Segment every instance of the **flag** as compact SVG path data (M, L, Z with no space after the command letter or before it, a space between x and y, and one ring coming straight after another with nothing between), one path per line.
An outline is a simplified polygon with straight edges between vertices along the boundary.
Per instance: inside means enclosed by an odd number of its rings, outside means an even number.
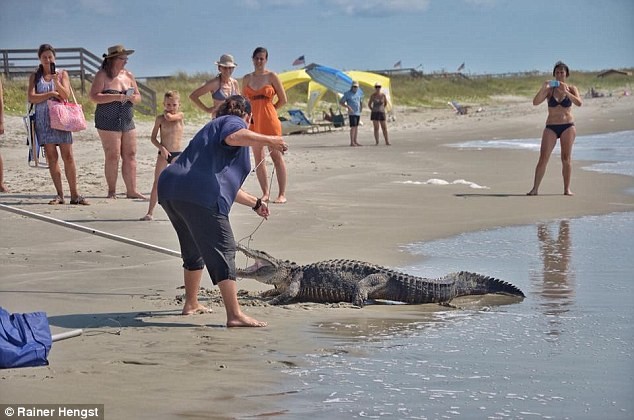
M295 66L301 65L305 65L305 56L303 55L297 58L297 59L293 61L292 65Z
M456 71L459 72L465 68L465 62L463 62L457 69Z
M393 67L396 68L401 68L402 64L400 59L399 61L395 63Z

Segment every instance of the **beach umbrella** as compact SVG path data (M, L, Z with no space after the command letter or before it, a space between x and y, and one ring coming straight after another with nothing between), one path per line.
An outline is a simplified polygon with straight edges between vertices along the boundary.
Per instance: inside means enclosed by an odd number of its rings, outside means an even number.
M342 94L350 89L353 81L352 78L342 71L329 67L312 63L305 68L306 73L316 82L335 92Z

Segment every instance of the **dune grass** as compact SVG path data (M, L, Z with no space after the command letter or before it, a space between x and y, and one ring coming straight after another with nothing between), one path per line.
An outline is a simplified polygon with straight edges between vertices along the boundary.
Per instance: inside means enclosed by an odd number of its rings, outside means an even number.
M526 73L511 77L483 76L469 78L457 77L441 77L427 75L415 78L407 76L391 77L393 103L398 106L429 108L445 108L448 100L452 100L471 105L489 105L500 96L522 97L530 101L543 81L552 77L548 74L530 74ZM207 73L188 74L184 73L176 73L173 77L147 80L146 84L157 92L158 110L162 109L162 97L167 90L178 90L181 97L181 108L189 121L205 121L209 117L194 106L188 97L191 92L216 75ZM598 72L573 72L568 81L577 86L583 95L593 87L604 94L622 94L625 89L632 91L633 76L614 75L602 78L597 77ZM24 115L26 107L26 93L28 81L25 77L9 80L3 79L5 107L5 113L13 115ZM306 109L307 82L292 88L287 92L288 104L278 113L285 116L287 109L300 108ZM83 106L87 118L93 119L95 105L79 90L79 80L73 80L73 86L78 100ZM329 91L319 105L318 114L332 106L336 108L336 96ZM363 87L366 100L371 93L371 88ZM153 119L153 116L144 116L137 113L138 119Z

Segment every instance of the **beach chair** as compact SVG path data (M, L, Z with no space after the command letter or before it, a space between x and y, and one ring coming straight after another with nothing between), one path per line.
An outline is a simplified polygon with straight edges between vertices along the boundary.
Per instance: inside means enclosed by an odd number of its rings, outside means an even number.
M290 120L282 121L282 130L283 134L290 134L310 132L315 133L323 129L329 131L333 125L331 122L315 123L311 122L301 110L297 109L288 110L290 116ZM286 130L289 133L285 133Z
M451 101L447 103L456 113L460 115L464 115L467 114L469 106L465 106L461 105L455 101Z
M310 125L302 125L292 121L284 117L278 117L281 123L282 131L282 135L300 134L311 130L314 128Z
M343 115L342 115L340 111L339 114L335 114L332 118L333 127L336 128L344 127L345 125L345 120Z
M46 159L43 146L40 145L37 138L35 127L35 114L33 110L33 104L27 104L27 114L23 118L24 123L27 136L26 143L28 147L28 154L27 163L31 166L39 167L41 165L46 166ZM43 162L40 161L41 158Z

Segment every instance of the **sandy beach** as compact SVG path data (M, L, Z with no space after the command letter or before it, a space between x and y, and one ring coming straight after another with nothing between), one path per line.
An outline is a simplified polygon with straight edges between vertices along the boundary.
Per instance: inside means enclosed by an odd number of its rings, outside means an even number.
M281 370L299 365L298 355L328 350L329 341L310 332L309 324L349 319L377 320L395 315L409 316L401 307L298 304L281 307L268 306L254 296L267 287L247 278L238 282L245 312L270 324L265 329L225 329L225 317L218 293L205 274L203 298L215 311L211 314L181 317L182 269L178 258L5 211L0 211L0 305L10 312L46 311L53 334L82 327L84 335L52 344L48 367L3 370L0 375L0 403L105 404L106 419L234 418L285 415L284 396L295 392L284 383L288 378ZM388 266L404 265L412 257L401 248L415 241L427 241L495 227L528 224L556 219L634 210L634 197L624 192L633 185L631 177L584 171L582 162L574 161L572 184L573 197L563 196L560 157L553 155L537 198L524 195L531 188L537 153L519 150L457 149L445 145L470 140L540 138L546 116L545 106L533 107L529 99L505 97L481 111L459 116L448 110L398 109L389 127L392 146L375 146L369 117L364 115L358 141L365 147L350 148L347 129L318 134L289 136L286 160L289 173L288 204L271 206L271 217L263 223L250 209L238 205L232 210L231 219L236 239L281 258L302 264L330 258L350 258ZM81 192L92 206L48 205L55 192L47 169L29 167L22 118L7 115L0 147L5 166L5 182L11 191L0 195L1 204L177 251L177 239L162 209L157 208L153 222L140 222L149 202L125 199L107 200L101 143L94 127L75 135L74 148ZM574 110L578 135L634 130L634 96L586 99L583 106ZM141 191L150 195L156 152L150 141L152 122L138 122L138 182ZM432 179L466 180L488 189L474 189L466 185L418 185ZM186 139L191 138L202 124L186 122ZM248 177L244 189L259 193L255 176ZM119 192L125 191L119 175Z

